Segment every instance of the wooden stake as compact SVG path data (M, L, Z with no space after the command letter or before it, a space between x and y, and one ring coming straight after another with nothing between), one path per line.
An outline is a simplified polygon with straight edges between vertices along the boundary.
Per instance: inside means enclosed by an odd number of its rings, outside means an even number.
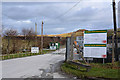
M74 43L75 46L80 55L85 63L88 64L80 51L77 45Z
M114 65L114 38L115 34L113 32L112 43L112 65Z

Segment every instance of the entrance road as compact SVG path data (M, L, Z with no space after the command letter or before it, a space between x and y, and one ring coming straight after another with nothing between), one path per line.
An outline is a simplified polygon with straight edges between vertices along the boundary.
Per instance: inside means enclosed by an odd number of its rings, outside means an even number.
M41 55L33 56L20 58L12 59L2 61L2 77L5 78L26 78L31 76L35 76L38 75L38 77L41 73L42 72L38 69L48 69L50 66L50 64L54 64L64 60L65 56L64 58L64 55L58 54L54 54L55 52L52 53ZM59 51L63 53L66 51L64 50L66 49L59 49L61 50L57 51L56 52L60 52ZM61 77L59 78L63 77L62 76L58 74L56 74L60 77L57 78ZM61 51L63 50L63 52ZM56 77L58 76L54 76Z

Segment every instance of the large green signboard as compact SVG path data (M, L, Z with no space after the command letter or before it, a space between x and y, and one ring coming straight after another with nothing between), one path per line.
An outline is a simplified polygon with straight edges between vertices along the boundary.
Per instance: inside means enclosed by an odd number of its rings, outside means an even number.
M84 57L88 57L99 58L106 58L107 56L106 52L107 54L107 45L106 47L107 43L107 30L91 30L89 31L85 31L84 34Z

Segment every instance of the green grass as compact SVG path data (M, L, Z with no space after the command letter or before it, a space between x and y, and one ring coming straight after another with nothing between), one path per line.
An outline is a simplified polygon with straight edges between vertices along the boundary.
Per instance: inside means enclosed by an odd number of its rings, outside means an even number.
M49 53L53 51L56 51L54 50L43 50L42 54L41 52L39 53L29 53L31 52L19 53L14 54L4 55L0 56L0 59L1 57L3 61L4 60L16 58L27 57L28 56L39 55Z
M56 51L54 50L43 50L43 54L49 53L53 51Z
M79 70L76 65L65 63L61 65L61 70L67 73L67 74L71 74L77 76L79 78L86 78L87 76L87 78L91 77L104 78L118 78L118 69L113 69L105 67L107 64L103 64L102 66L102 64L98 64L94 63L94 67L93 65L89 72L86 72L86 69L82 67L81 66Z

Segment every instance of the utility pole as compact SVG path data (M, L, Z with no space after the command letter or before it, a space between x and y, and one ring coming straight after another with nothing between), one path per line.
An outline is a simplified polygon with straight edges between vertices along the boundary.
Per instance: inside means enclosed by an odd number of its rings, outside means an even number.
M43 46L43 24L44 24L42 20L41 29L41 52L42 54Z
M114 29L114 34L115 36L114 37L115 41L114 39L115 43L115 50L114 48L115 57L116 61L118 61L118 57L117 48L118 48L117 43L117 27L116 23L117 25L116 20L116 5L115 0L112 1L113 9L113 17Z
M35 21L35 33L37 36L37 23Z
M35 44L37 47L37 23L35 21L35 37L36 41Z
M118 28L120 28L120 0L118 3ZM120 53L118 53L118 59L120 63ZM119 62L119 66L120 68L120 64ZM119 30L118 33L120 32ZM118 39L118 41L119 41L119 40ZM120 71L120 70L119 69L119 71Z

